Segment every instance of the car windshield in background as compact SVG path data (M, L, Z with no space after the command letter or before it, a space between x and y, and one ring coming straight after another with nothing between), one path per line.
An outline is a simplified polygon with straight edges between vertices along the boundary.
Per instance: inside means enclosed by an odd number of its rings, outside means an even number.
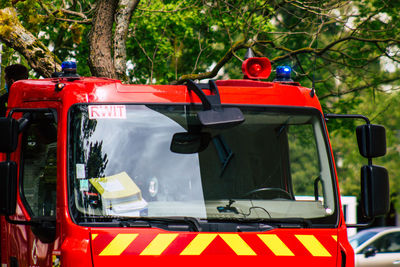
M232 128L203 128L197 119L197 112L202 108L191 105L75 105L70 109L69 134L69 174L71 211L77 223L89 218L148 217L152 218L171 217L189 217L212 220L247 220L304 219L320 224L335 224L337 220L337 210L331 164L326 137L320 113L314 109L294 108L240 107L246 121Z
M373 229L371 230L367 230L359 232L355 235L349 238L349 241L354 250L355 249L377 234L381 231L377 229Z

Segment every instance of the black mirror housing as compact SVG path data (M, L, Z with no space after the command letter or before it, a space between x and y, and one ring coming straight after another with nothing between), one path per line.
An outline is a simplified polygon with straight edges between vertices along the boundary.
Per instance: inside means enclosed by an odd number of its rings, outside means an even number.
M6 153L10 153L14 152L17 148L18 142L19 124L18 121L12 118L0 118L0 152Z
M2 117L0 119L0 152L7 153L11 153L15 151L17 147L18 141L19 125L18 121L12 118L8 118Z
M380 166L372 165L366 165L361 168L361 203L364 216L368 218L375 218L373 217L384 215L388 213L390 205L389 192L389 182L388 173L386 169Z
M41 242L46 243L51 243L55 241L56 237L56 221L55 217L51 217L45 218L41 217L39 221L34 220L36 219L31 219L30 223L32 232L36 235Z
M365 124L357 127L356 130L357 140L359 148L359 151L362 156L366 158L371 158L383 156L386 154L386 137L385 128L380 125L369 124Z
M198 153L206 149L208 145L211 140L211 134L203 132L197 133L181 132L183 133L175 133L173 137L171 142L170 149L173 152L183 154L189 154Z
M14 215L16 210L17 194L17 164L12 161L7 161L3 162L0 162L0 185L1 183L0 190L0 215Z
M240 124L244 122L245 120L244 116L239 108L232 108L225 107L215 110L206 110L198 112L198 116L199 120L203 126L211 128L227 128L235 126Z

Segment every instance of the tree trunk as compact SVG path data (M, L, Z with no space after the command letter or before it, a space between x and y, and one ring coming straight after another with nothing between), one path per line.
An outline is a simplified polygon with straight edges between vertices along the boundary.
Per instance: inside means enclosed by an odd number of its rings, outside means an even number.
M89 65L92 75L100 77L104 77L116 79L117 77L114 65L111 46L112 42L112 30L114 19L114 14L119 0L98 0L94 17L92 21L92 27L89 36Z
M51 75L55 70L60 71L61 69L60 62L53 53L34 36L22 26L17 17L17 13L15 9L11 7L8 8L0 9L0 40L10 47L19 52L23 56L34 70L40 75L44 77L51 77Z
M118 78L124 82L129 82L129 78L126 74L126 40L130 22L132 14L138 4L141 0L120 0L118 6L116 13L115 20L116 24L114 36L114 65Z

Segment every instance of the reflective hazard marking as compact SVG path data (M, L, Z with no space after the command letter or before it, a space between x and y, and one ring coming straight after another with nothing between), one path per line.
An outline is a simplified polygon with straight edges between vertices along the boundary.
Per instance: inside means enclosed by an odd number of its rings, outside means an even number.
M120 255L129 245L138 235L139 234L118 234L108 245L99 255L102 256L113 256Z
M173 242L178 235L179 234L158 234L151 242L141 253L140 255L161 255L164 250Z
M273 234L258 234L259 237L268 247L276 256L294 256L293 252L285 245L277 235Z
M322 244L312 235L295 235L296 237L304 246L313 256L326 257L331 257L330 253L326 250Z
M232 249L237 255L242 255L240 256L249 255L256 255L256 254L249 246L239 235L235 234L219 234L219 235Z
M198 234L189 244L181 253L180 255L200 255L208 246L215 238L218 234Z
M179 255L197 256L215 252L216 246L226 246L220 253L225 254L227 247L231 248L234 253L239 256L254 256L263 251L279 257L288 257L299 256L298 253L306 254L310 257L333 257L327 249L338 249L334 242L338 242L338 235L314 235L310 234L306 235L296 235L290 234L291 238L281 239L280 234L270 234L264 233L256 234L260 240L248 239L244 235L233 233L206 233L192 234L170 233L159 233L149 236L144 239L136 238L140 235L137 233L131 233L117 234L115 237L101 238L101 234L96 234L92 233L91 237L94 247L100 248L100 252L97 256L117 256L123 254L134 254L144 256ZM213 250L206 250L211 245ZM145 239L149 242L142 243ZM301 250L295 250L300 247ZM133 250L127 250L128 247ZM186 247L182 248L185 243ZM180 245L174 246L179 243ZM254 241L258 242L252 243Z

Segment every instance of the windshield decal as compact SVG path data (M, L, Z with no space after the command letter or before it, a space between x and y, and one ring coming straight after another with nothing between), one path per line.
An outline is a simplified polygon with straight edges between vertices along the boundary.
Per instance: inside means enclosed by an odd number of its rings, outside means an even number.
M88 180L80 180L80 190L83 191L89 191L89 187Z
M126 106L124 105L93 105L88 107L89 117L89 119L126 119Z
M79 179L85 179L86 177L85 168L85 164L78 164L80 163L76 164L76 178Z

